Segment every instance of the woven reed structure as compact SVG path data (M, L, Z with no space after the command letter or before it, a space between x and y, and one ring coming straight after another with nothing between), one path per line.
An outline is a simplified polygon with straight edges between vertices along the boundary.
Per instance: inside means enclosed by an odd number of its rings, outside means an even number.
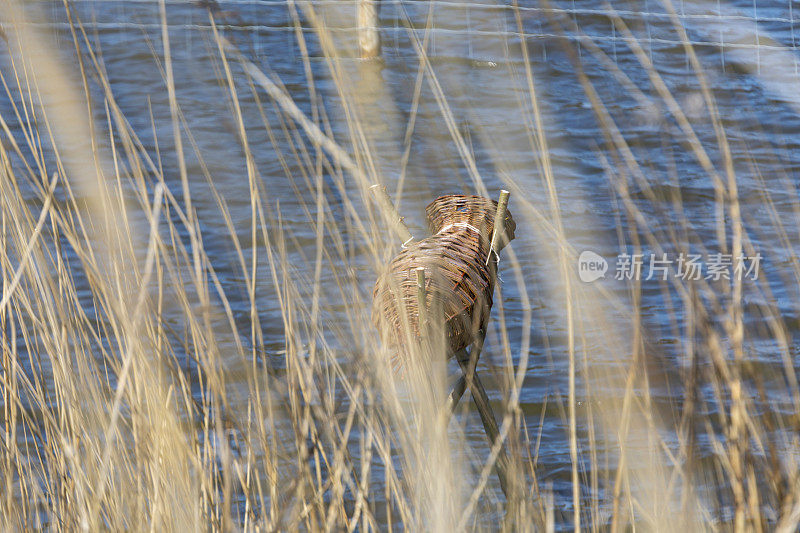
M411 352L409 342L419 341L429 330L430 322L443 326L448 357L469 346L479 331L485 327L491 310L496 266L496 252L513 239L516 225L509 211L505 218L505 238L499 242L489 258L497 202L480 196L448 195L437 198L427 206L426 213L432 236L409 244L390 262L377 281L373 295L372 318L384 342L394 354L393 365L396 371L401 371L404 363ZM415 270L424 267L426 284L424 317L429 321L420 328L420 313Z

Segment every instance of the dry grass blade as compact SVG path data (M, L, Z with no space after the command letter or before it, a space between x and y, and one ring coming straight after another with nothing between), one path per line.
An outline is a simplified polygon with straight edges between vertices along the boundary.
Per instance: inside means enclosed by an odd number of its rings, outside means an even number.
M0 530L263 531L665 530L795 531L800 523L800 386L797 381L800 289L796 68L791 40L796 13L759 2L747 14L710 2L652 5L645 10L582 7L565 1L523 6L434 2L338 2L67 2L49 6L12 0L3 3L0 126L0 481ZM652 259L670 255L763 259L761 276L686 278L675 264L654 275ZM604 279L586 283L575 273L583 251L651 258L636 278L608 264ZM477 408L459 402L468 389ZM503 211L511 191L514 217Z

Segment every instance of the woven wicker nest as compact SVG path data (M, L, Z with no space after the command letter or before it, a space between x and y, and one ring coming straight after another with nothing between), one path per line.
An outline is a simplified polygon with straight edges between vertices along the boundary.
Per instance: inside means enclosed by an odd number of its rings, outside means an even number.
M470 345L479 330L485 328L492 304L495 253L513 239L516 225L508 210L505 219L505 238L493 252L491 260L487 261L497 205L495 201L478 196L449 195L436 198L426 209L429 227L433 235L423 240L409 244L388 265L377 281L373 295L372 318L384 342L392 350L395 370L400 371L412 351L409 347L409 341L418 340L429 331L428 325L433 322L443 325L445 341L449 356ZM424 267L426 276L426 313L429 323L420 329L417 285L415 268Z

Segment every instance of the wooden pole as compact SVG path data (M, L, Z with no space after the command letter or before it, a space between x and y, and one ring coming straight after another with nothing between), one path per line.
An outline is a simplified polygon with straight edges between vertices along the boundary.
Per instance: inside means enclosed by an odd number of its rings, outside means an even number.
M358 0L357 9L358 43L361 57L365 59L372 59L380 56L381 50L381 43L379 29L378 6L378 0Z
M494 224L491 242L489 252L487 255L486 264L488 264L490 260L493 251L497 254L498 248L502 248L501 243L504 247L505 243L500 240L505 238L505 220L507 211L507 207L510 194L508 190L501 190L497 208L494 220Z
M424 267L417 267L415 270L416 274L418 306L418 325L420 336L424 336L428 323L427 311L426 284L425 270Z
M403 217L401 217L391 200L385 188L378 184L374 184L370 188L384 213L387 215L394 231L401 237L404 246L414 239L413 236L404 222Z
M449 395L447 400L447 404L448 410L451 416L465 391L467 386L466 382L466 378L462 371L462 375L458 379L454 385Z
M452 415L467 387L472 391L473 400L480 415L483 426L491 445L494 446L500 437L499 428L493 413L487 393L475 369L482 342L475 340L471 353L467 353L466 349L460 351L455 356L462 370L462 374L457 381L447 399L448 414ZM511 498L509 473L510 464L505 446L501 442L495 466L495 470L500 481L501 488L507 498Z

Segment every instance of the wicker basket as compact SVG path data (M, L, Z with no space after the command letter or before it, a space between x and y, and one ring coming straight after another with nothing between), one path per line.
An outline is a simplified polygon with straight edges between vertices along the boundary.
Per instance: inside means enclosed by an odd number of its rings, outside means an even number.
M426 207L429 226L434 235L423 240L409 244L389 264L377 281L373 295L372 318L384 342L394 354L393 365L399 371L413 351L409 345L409 340L418 340L430 330L426 327L420 328L417 286L415 268L424 267L426 276L426 314L429 323L443 326L448 357L468 346L480 329L484 328L489 317L492 301L496 252L513 239L516 225L509 211L505 219L505 237L492 254L491 260L487 261L497 205L495 201L477 196L449 195L438 198Z

